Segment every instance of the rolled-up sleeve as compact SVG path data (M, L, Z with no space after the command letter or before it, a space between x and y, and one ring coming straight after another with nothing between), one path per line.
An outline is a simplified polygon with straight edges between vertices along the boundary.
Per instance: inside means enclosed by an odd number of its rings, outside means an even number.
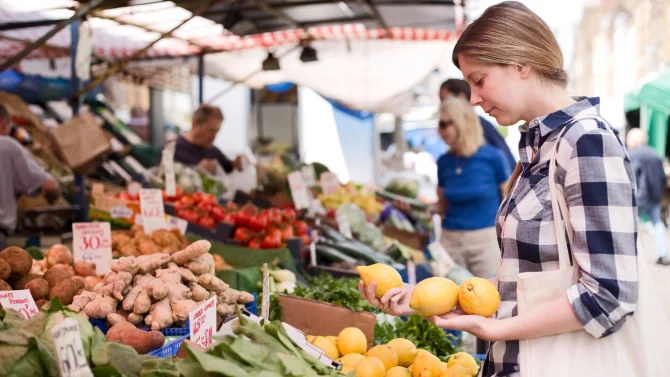
M570 143L571 151L564 151L563 188L574 233L571 250L581 272L579 281L568 290L568 297L575 313L587 332L598 338L612 334L622 327L628 317L635 312L638 290L637 250L636 244L637 229L634 175L629 161L620 142L608 130L592 129Z

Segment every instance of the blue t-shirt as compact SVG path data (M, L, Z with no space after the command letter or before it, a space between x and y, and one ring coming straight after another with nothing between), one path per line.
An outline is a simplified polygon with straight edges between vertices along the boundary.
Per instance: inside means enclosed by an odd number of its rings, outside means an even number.
M443 222L443 228L451 230L477 230L495 226L495 218L501 199L500 185L510 178L511 172L507 160L501 151L490 145L484 143L475 154L469 157L462 157L447 153L440 157L437 162L438 176L438 186L443 189L443 193L447 201L447 209Z

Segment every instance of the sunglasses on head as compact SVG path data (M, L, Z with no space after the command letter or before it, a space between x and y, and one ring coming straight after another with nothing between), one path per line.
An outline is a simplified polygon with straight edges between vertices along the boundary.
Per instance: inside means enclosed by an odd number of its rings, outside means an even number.
M440 120L438 124L439 128L441 129L445 129L449 126L454 124L453 120L448 120L446 121Z

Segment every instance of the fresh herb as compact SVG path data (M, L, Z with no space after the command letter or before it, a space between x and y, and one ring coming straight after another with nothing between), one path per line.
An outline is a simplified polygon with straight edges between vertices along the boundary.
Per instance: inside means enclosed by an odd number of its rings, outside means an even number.
M307 277L310 287L305 287L297 286L292 294L294 296L328 303L345 307L355 311L363 311L375 312L379 311L362 298L358 290L358 286L360 279L350 278L335 278L328 274L323 273L315 277Z
M444 361L452 354L463 351L459 347L455 346L452 342L457 339L451 334L446 333L432 322L425 320L421 315L413 315L408 317L404 320L398 317L389 322L377 323L375 330L375 345L385 344L396 338L405 338L413 342L418 348L427 350Z
M283 317L282 316L281 305L280 307L278 293L270 293L270 300L269 321L281 321ZM263 295L259 294L256 300L257 313L260 317L260 313L262 306L262 296Z

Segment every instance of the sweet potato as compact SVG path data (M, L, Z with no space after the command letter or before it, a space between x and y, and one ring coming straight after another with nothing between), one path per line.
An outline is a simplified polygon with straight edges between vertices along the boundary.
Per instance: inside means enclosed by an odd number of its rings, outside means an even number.
M127 321L123 321L112 326L107 333L106 337L109 342L113 342L116 341L129 346L136 350L137 354L145 354L161 347L165 341L164 335L158 331L145 331L137 329L134 325Z
M3 280L0 280L0 291L11 291L12 289L12 288L8 283Z
M96 267L95 263L83 261L77 261L74 265L74 272L76 276L86 277L89 276L96 276Z
M67 278L51 288L49 292L48 299L50 300L57 296L59 297L62 304L65 305L70 305L73 301L74 296L82 289L84 288L84 284L82 281L73 279L71 278Z
M43 278L48 282L50 287L53 288L59 283L74 276L74 273L62 268L58 267L59 265L52 267L44 273Z
M24 276L18 280L14 281L12 285L15 290L19 290L26 289L26 285L31 281L36 279L43 278L43 276L35 273L28 273L28 274Z
M61 244L57 244L49 248L45 254L45 258L49 267L53 266L57 264L63 264L70 265L73 261L73 254L67 246Z
M49 292L49 285L46 280L40 278L31 280L31 281L26 284L25 289L29 289L32 296L34 300L38 300L46 298Z
M0 280L7 280L9 277L11 273L11 267L7 262L2 259L0 259Z
M0 259L2 259L11 266L10 280L17 280L29 273L32 267L32 262L33 260L29 253L19 247L11 246L0 252Z

